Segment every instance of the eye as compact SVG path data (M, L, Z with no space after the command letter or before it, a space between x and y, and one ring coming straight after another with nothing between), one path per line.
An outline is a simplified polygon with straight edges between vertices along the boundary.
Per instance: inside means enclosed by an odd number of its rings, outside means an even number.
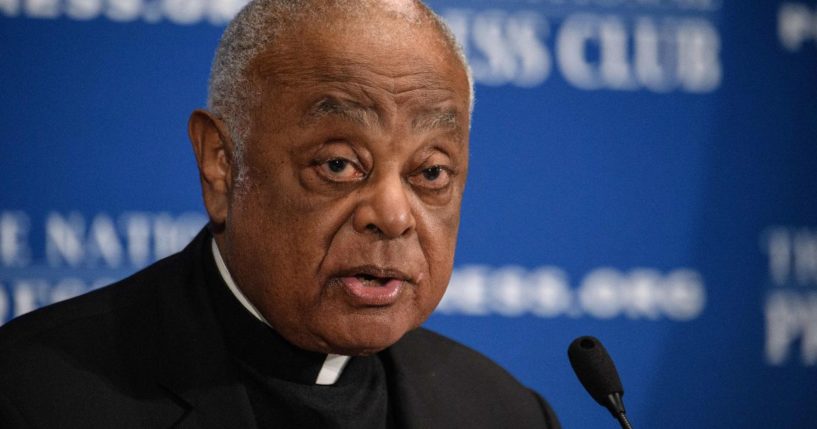
M349 164L347 160L339 159L333 159L326 162L327 166L332 172L337 173L341 173Z
M353 181L365 176L362 169L353 162L344 158L334 158L323 161L319 161L315 162L316 165L320 174L329 180L339 182Z
M433 181L439 178L439 177L443 171L441 167L439 166L433 166L435 167L428 168L422 171L423 176L429 181Z
M416 174L410 177L410 181L413 185L432 190L439 190L448 186L451 180L451 173L449 169L443 166L435 165L421 170Z

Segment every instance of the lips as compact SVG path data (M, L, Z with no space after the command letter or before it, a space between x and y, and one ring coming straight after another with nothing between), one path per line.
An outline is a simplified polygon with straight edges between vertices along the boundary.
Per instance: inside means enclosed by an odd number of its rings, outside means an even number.
M353 304L363 306L388 306L394 304L399 298L403 289L410 283L410 277L398 270L371 266L362 266L343 271L336 277L351 300Z

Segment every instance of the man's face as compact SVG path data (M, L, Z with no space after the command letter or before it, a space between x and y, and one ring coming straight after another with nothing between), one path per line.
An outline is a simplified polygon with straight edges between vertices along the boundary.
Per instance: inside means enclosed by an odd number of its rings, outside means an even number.
M289 38L256 62L258 75L266 80L261 106L253 113L253 123L243 156L245 170L232 182L224 234L217 239L238 285L279 333L291 342L305 349L346 354L368 354L389 346L428 317L443 295L451 274L461 203L468 168L469 88L463 68L430 27L415 27L397 18L377 16L366 22L345 22L330 31L307 30Z

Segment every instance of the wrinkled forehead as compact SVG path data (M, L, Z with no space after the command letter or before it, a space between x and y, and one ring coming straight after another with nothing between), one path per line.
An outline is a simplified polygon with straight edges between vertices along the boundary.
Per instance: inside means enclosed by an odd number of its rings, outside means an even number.
M328 61L340 59L351 61L365 57L372 49L385 48L384 54L396 49L415 51L411 58L398 58L384 55L377 60L384 65L392 61L394 67L411 60L427 64L434 62L446 62L464 70L465 65L461 64L453 41L448 39L443 28L430 10L412 0L389 0L367 1L356 0L351 2L339 1L327 1L319 7L309 8L289 17L287 25L276 36L252 61L251 71L266 79L276 73L291 72L298 62L297 58L303 56L324 58Z
M375 9L368 15L325 17L321 24L305 20L297 31L290 31L280 37L277 42L256 57L253 66L253 73L261 86L262 96L266 99L288 89L302 88L315 84L336 82L354 84L364 96L368 87L383 89L393 94L396 100L414 98L434 100L447 98L463 106L469 106L470 88L465 68L433 20L420 21L408 19L384 9ZM463 108L463 113L468 116L467 108Z

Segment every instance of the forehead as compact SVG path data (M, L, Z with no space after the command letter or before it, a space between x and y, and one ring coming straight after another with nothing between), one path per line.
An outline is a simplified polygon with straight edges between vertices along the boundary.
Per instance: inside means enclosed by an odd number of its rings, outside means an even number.
M324 25L316 25L305 20L277 39L276 43L257 57L253 65L254 74L262 83L263 90L270 95L292 88L323 87L352 95L359 104L376 103L377 93L388 93L398 105L405 102L434 104L445 101L468 106L470 94L467 77L463 66L436 26L430 20L422 21L408 20L392 14L381 13L365 18L358 16L347 19L331 19Z

